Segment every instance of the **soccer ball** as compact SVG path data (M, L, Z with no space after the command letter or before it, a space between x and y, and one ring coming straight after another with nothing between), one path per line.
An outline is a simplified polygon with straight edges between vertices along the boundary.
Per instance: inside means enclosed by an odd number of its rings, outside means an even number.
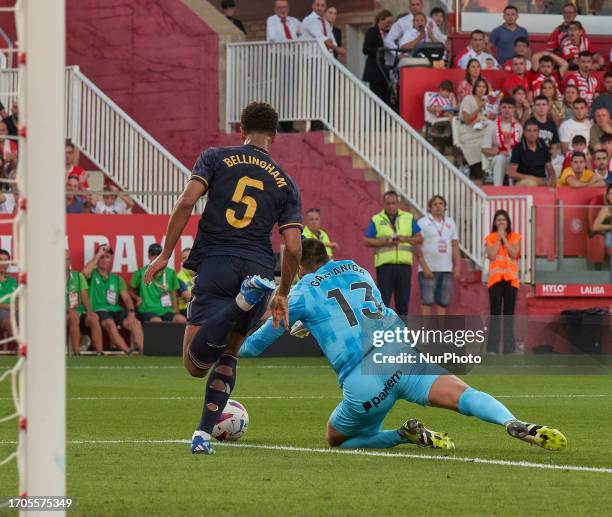
M243 405L234 400L230 399L227 404L223 412L220 416L212 431L212 436L219 441L235 441L241 438L246 431L249 424L249 417L247 412Z

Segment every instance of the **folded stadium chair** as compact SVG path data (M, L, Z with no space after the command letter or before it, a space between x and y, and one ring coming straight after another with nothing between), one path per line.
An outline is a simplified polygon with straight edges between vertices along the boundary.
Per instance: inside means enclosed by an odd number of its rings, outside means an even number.
M603 195L598 195L590 201L587 214L588 225L587 246L587 255L586 257L588 262L597 263L604 262L605 254L604 236L600 233L596 233L592 231L592 226L599 212L600 206L604 204Z

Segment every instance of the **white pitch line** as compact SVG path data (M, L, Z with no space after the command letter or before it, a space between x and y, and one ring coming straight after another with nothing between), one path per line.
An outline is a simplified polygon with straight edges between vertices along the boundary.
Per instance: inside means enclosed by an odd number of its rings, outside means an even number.
M384 452L359 449L354 450L329 448L312 448L288 446L280 446L260 444L235 443L219 442L217 446L232 448L239 448L293 452L299 452L319 454L334 454L352 456L357 456L395 458L404 458L420 460L431 460L466 463L551 470L555 470L612 474L612 468L571 465L561 465L537 463L526 461L494 460L475 457L461 457L449 455L434 455ZM172 440L71 440L66 443L70 445L112 445L135 444L156 444L160 445L173 444L189 444L190 440L178 439ZM0 441L0 445L16 445L17 441Z

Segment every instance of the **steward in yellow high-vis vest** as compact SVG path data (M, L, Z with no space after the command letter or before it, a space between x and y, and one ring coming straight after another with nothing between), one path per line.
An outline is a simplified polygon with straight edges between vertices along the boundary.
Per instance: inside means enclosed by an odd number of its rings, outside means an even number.
M311 238L319 240L325 245L328 256L332 259L333 257L333 248L338 249L338 245L331 240L326 232L320 228L320 210L316 208L311 208L306 214L306 223L302 232L302 238L306 239Z
M329 257L333 259L333 251L330 245L331 241L328 235L324 230L320 229L317 234L309 229L308 226L305 226L302 232L303 239L311 238L319 240L324 244Z
M391 191L384 194L384 210L372 216L365 234L365 245L374 248L375 254L374 258L377 276L377 283L384 303L389 307L392 295L394 296L396 312L400 315L407 315L410 295L413 257L413 246L419 246L423 241L421 230L412 214L398 208L399 199L396 193Z

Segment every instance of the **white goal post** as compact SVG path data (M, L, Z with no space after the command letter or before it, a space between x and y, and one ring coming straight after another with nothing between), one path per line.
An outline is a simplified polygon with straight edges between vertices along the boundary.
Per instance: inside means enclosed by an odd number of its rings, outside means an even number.
M20 48L19 121L21 127L18 178L19 193L25 201L23 218L20 222L15 256L24 273L18 325L25 346L26 356L20 387L22 417L18 463L20 467L20 493L29 496L65 496L66 484L65 438L66 424L65 369L66 331L65 308L65 164L64 152L65 0L18 0L17 13L18 44Z

